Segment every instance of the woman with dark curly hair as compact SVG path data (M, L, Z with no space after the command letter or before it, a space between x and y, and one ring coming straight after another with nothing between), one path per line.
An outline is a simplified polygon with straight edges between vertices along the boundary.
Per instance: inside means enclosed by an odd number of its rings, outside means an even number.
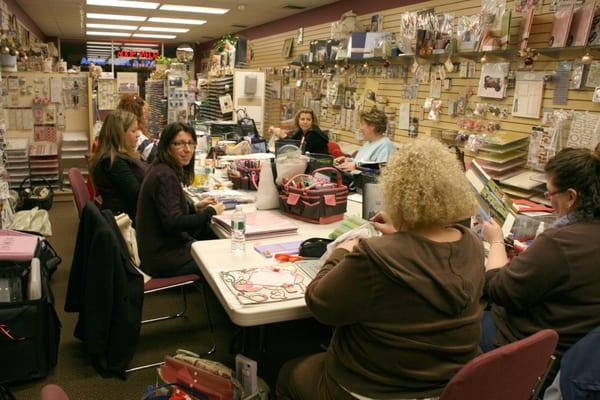
M560 335L556 355L561 356L575 343L600 324L600 146L596 150L567 148L561 151L546 164L545 171L547 180L545 196L550 200L559 218L552 227L537 236L530 247L516 258L508 260L500 227L493 221L484 223L483 236L490 246L486 276L485 296L493 303L491 312L486 312L483 322L482 350L487 351L495 347L519 340L543 329L554 329Z

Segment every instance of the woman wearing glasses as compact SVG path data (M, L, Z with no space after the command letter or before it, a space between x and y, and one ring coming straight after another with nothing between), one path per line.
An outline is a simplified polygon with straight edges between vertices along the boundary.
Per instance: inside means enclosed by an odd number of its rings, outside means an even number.
M552 227L541 233L524 253L509 262L505 249L501 228L493 221L484 223L483 236L490 246L486 276L485 295L493 305L492 310L484 315L483 325L482 350L487 351L495 347L521 339L543 329L550 328L556 330L560 336L556 354L562 356L565 351L594 328L600 324L600 146L594 151L583 149L564 149L548 162L545 168L547 183L546 195L559 217Z
M172 123L165 127L161 135L155 160L148 170L140 191L137 214L137 237L142 269L152 277L165 277L197 273L198 269L191 255L190 247L192 242L210 237L209 224L213 215L222 213L224 206L211 198L206 199L195 206L190 206L181 187L192 184L194 176L194 158L196 143L196 135L194 129L181 123Z
M138 195L144 175L145 164L141 162L139 154L135 149L138 129L137 120L134 114L124 111L117 110L110 113L105 119L98 138L98 146L90 161L90 168L95 186L102 199L102 208L112 210L115 214L126 213L135 222Z

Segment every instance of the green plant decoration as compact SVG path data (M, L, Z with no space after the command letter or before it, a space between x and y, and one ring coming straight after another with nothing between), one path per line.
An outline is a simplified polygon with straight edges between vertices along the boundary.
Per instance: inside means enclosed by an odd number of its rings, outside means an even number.
M239 36L230 33L225 35L220 38L215 42L214 49L216 53L222 53L225 49L226 43L230 43L231 45L235 47L239 39Z
M161 55L156 58L155 61L156 64L162 64L169 65L177 62L177 60L176 58L172 58L166 57Z

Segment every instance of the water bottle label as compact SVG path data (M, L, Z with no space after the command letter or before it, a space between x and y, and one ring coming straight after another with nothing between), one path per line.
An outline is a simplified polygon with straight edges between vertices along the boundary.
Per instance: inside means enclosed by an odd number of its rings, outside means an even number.
M232 224L232 230L244 230L245 228L245 222L243 221L232 221L231 226Z

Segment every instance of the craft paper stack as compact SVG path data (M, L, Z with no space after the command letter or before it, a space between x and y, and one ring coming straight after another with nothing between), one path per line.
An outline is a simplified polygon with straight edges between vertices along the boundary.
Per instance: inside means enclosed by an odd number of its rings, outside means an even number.
M521 133L498 133L488 137L488 142L484 144L475 156L483 170L492 177L496 179L505 178L517 174L525 164L528 148L528 135Z
M147 80L145 83L145 98L148 105L148 120L147 127L149 136L155 138L159 138L162 127L166 126L167 122L167 117L165 103L165 80Z
M199 108L199 120L232 120L232 112L223 113L221 110L221 105L219 98L228 94L231 96L233 92L233 75L220 78L215 78L210 80L208 86L208 99L201 104Z
M287 218L277 212L269 211L258 211L246 213L246 228L245 233L246 239L251 240L288 235L296 234L298 227ZM226 233L231 233L231 214L227 215L218 215L213 217L213 221L221 227Z
M31 180L39 183L43 178L51 185L54 190L59 190L59 170L58 147L56 143L52 142L36 142L30 145L29 154Z
M70 184L68 180L68 169L75 167L80 169L83 175L87 175L88 171L87 164L85 157L89 150L88 138L86 132L64 132L61 147L61 156L60 154L62 177L62 189L70 189Z
M23 180L29 176L28 142L28 140L24 138L8 138L6 140L7 144L5 149L6 159L6 166L9 176L9 184L11 188L17 188Z

